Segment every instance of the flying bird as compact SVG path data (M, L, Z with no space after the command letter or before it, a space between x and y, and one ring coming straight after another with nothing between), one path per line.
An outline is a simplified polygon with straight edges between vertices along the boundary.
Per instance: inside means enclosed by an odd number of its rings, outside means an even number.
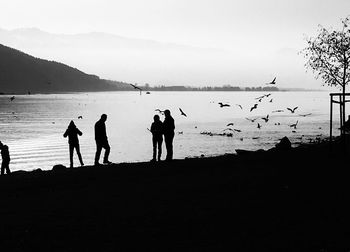
M294 107L293 109L289 108L286 108L292 113L296 112L294 111L299 107Z
M237 132L241 132L241 130L237 129L232 129Z
M273 111L271 112L273 113L284 112L284 110L275 110Z
M139 87L135 85L131 84L130 84L134 89L138 89L140 91L140 95L141 95L142 89Z
M250 112L253 110L257 108L258 104L254 104L253 107L250 108Z
M248 120L252 122L253 124L255 121L256 120L259 118L249 119L251 118L245 118Z
M234 131L234 130L230 128L227 128L222 131L230 130L228 131Z
M261 126L258 122L257 128L260 130L261 128Z
M227 127L229 126L233 126L235 124L233 123L229 123L228 122Z
M11 96L13 97L10 97L10 101L13 101L15 98L15 96Z
M240 107L240 109L243 109L241 105L239 104L237 104L235 105Z
M260 118L262 119L266 122L264 123L267 123L269 119L269 115L268 115L265 117Z
M296 129L298 122L297 120L296 123L289 125L291 127L295 129Z
M228 104L224 104L221 102L217 103L221 106L219 107L230 107L230 105Z
M266 83L266 85L271 85L269 84L273 85L276 84L276 76L270 83Z
M78 119L83 119L83 117L82 116L78 116Z
M181 113L181 115L185 116L186 118L187 116L183 111L180 107L179 109Z
M273 99L269 99L271 100L268 102L272 103L273 101Z
M305 117L311 115L313 113L309 113L305 114L299 114L299 116Z

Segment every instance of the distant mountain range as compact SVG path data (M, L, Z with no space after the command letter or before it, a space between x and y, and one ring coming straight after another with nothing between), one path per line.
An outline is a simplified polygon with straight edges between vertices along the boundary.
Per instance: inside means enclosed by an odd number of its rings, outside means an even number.
M97 76L87 74L77 69L61 63L36 58L20 51L0 44L0 93L41 93L64 92L99 91L128 90L132 89L129 84L101 79Z

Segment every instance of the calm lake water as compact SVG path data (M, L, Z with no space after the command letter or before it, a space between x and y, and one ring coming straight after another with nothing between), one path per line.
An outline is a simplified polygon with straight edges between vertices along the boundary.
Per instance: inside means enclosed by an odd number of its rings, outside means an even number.
M14 100L10 102L10 96L0 96L0 140L9 146L11 157L10 170L30 170L38 168L46 170L57 164L69 165L68 146L67 139L62 137L70 121L74 120L77 126L84 134L80 139L81 150L85 164L93 164L95 150L94 133L94 125L102 113L106 113L108 117L106 124L111 149L110 160L117 163L124 162L149 161L152 156L151 134L148 130L156 113L155 109L169 109L174 117L176 126L176 133L174 141L174 158L194 157L202 155L209 156L227 153L235 153L235 149L243 149L254 150L272 148L283 136L287 136L295 146L316 137L325 137L329 135L329 92L272 92L270 96L259 102L256 98L269 92L153 92L141 95L137 92L102 92L94 93L16 95ZM230 107L219 108L218 102L229 103ZM288 112L287 107L293 108L298 106L294 113ZM186 113L188 117L181 116L179 106ZM266 123L260 118L269 115L269 121ZM250 108L257 102L258 108L250 112ZM219 135L225 132L232 133L232 137ZM224 130L227 128L237 129L242 132ZM212 132L213 136L202 134L200 132ZM298 121L296 129L289 126ZM259 118L253 123L245 118L253 119ZM79 164L75 154L75 165ZM262 125L260 129L256 128L258 124ZM283 110L283 112L272 112L277 110ZM235 125L227 127L230 122ZM335 127L339 126L336 119ZM240 104L242 108L235 104ZM82 115L82 119L77 118ZM340 133L335 131L335 135Z

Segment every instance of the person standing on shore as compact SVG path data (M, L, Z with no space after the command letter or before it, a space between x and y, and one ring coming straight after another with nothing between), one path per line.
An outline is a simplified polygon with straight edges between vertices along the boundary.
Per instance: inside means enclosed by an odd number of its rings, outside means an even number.
M163 136L163 124L160 120L159 116L157 115L154 116L154 121L151 126L152 139L153 147L153 159L150 161L154 162L156 161L157 151L157 146L158 148L158 161L161 161L162 148Z
M96 144L95 165L100 165L99 161L101 152L103 147L105 150L104 158L103 160L103 164L111 164L111 163L108 159L109 154L110 152L110 148L106 132L106 128L105 123L107 119L107 115L106 114L102 114L100 120L95 123L95 138Z
M166 149L167 151L166 159L167 161L171 161L173 158L173 142L175 126L174 120L169 110L165 110L164 112L165 118L163 124L163 131Z
M68 135L69 150L70 164L70 168L73 168L73 153L75 148L81 165L81 166L85 166L84 165L80 151L80 149L78 135L81 136L82 134L82 132L78 129L74 123L74 121L72 120L69 125L67 129L63 135L66 138Z
M10 174L11 173L9 168L10 158L9 150L7 145L4 145L0 140L0 147L2 159L1 170L1 175L4 175L6 169L6 174Z

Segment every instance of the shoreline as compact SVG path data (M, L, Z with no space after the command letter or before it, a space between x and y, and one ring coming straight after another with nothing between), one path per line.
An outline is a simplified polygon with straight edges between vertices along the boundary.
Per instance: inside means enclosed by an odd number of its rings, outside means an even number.
M350 172L342 163L347 160L347 155L341 154L340 143L335 142L330 153L328 142L284 151L279 150L247 152L241 155L229 155L207 158L193 158L156 163L124 163L106 166L59 169L47 171L17 172L9 176L0 176L1 205L0 210L2 221L0 232L2 239L0 246L10 248L14 251L25 251L37 249L44 251L107 251L126 250L179 251L227 251L227 249L246 251L268 250L289 251L346 251L350 244L345 233L350 223L348 197L350 186L348 182Z

